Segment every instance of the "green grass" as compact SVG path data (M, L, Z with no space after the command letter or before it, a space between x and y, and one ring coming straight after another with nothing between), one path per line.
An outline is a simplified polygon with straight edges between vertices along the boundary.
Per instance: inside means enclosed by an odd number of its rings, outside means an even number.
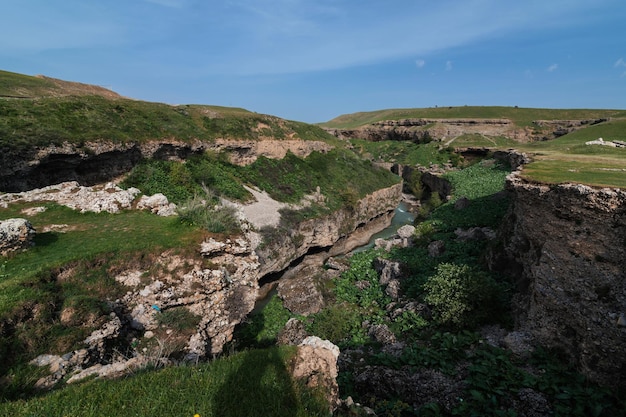
M143 142L155 140L176 140L186 142L197 140L212 141L218 138L245 140L258 140L265 138L278 140L291 139L317 140L339 145L339 141L319 127L250 112L242 109L213 106L191 105L172 106L165 104L118 98L114 99L94 95L88 96L45 97L34 99L0 99L0 148L4 152L24 151L36 146L44 146L68 142L80 147L86 142L103 141L116 143Z
M439 144L433 142L426 144L418 144L406 141L384 141L374 142L357 139L350 140L354 150L365 158L378 162L379 161L390 162L408 165L415 165L428 166L432 163L442 164L448 161L450 157L450 153L438 151Z
M451 107L390 109L342 115L319 125L330 128L353 128L385 120L396 120L410 118L432 118L436 119L467 118L489 119L506 118L511 120L519 126L531 126L534 120L559 120L592 119L611 117L626 117L626 110L564 109L547 109L492 106L453 106Z
M92 381L60 390L41 397L22 401L0 403L0 416L74 416L79 417L156 416L184 416L191 417L197 414L203 417L237 417L254 415L259 416L294 417L329 416L329 406L317 392L311 390L291 378L288 372L289 364L295 353L295 347L274 348L246 351L199 366L180 366L149 372L143 372L120 380Z
M58 89L52 81L46 79L19 74L0 70L0 97L27 97L48 95L49 93Z
M531 180L552 184L575 182L600 187L611 187L626 188L626 148L614 148L598 145L588 145L584 143L603 137L605 141L616 140L626 141L626 119L617 119L585 128L550 141L527 144L518 148L532 154L533 162L525 166L522 172L522 176Z
M515 148L519 143L507 137L498 137L486 136L479 134L464 134L454 139L449 145L458 148L468 147L485 148Z
M398 178L389 172L374 166L371 162L359 158L353 153L344 149L334 149L326 153L313 152L306 158L300 158L290 153L280 160L261 157L243 170L242 177L247 182L254 185L267 192L273 198L279 201L294 203L299 202L304 195L314 192L318 186L323 195L327 197L326 205L330 209L334 210L353 203L358 199L378 189L388 187L399 182Z
M5 392L0 397L15 395L15 390L27 392L32 386L16 386L14 379L24 372L21 363L43 353L62 354L81 347L80 343L92 330L103 324L110 310L106 301L122 296L125 290L114 280L115 271L131 267L149 270L152 266L151 260L167 249L192 256L204 233L200 229L183 225L177 218L165 218L139 211L129 211L118 214L90 213L81 214L68 208L49 203L45 212L32 216L24 216L19 211L34 204L11 204L8 209L0 209L0 219L26 217L40 233L35 236L35 246L24 252L12 255L0 261L0 324L11 336L0 338L0 376L0 386ZM41 232L45 228L54 225L64 225L65 231ZM59 319L61 311L72 311L73 315L63 323Z
M0 209L0 219L16 217L25 217L32 223L36 230L51 225L67 225L67 232L56 232L52 231L38 234L35 240L36 245L27 251L10 257L3 262L2 274L0 278L0 317L13 310L22 303L37 299L38 287L23 284L34 280L52 270L57 269L71 262L93 258L103 254L111 255L138 252L156 252L171 248L181 248L193 244L201 239L201 231L181 224L177 218L165 218L144 212L136 211L124 212L120 214L96 213L79 213L70 209L53 204L46 204L49 210L31 217L25 216L18 211L28 205L11 205L9 209Z

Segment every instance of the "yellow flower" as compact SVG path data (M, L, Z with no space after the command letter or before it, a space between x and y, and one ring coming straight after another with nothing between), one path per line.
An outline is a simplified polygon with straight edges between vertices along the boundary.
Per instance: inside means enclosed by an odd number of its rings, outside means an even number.
M198 414L194 414L194 417L202 417Z

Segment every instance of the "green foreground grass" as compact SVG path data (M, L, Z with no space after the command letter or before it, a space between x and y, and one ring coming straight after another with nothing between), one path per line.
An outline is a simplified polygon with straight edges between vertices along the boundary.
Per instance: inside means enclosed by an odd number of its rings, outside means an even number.
M180 416L193 417L196 413L203 417L240 417L244 416L287 417L330 416L328 405L321 392L309 389L291 378L288 370L295 351L293 347L274 348L244 351L203 365L174 367L158 370L146 370L118 380L99 380L87 382L25 401L0 403L0 416L55 416L78 417L156 416Z

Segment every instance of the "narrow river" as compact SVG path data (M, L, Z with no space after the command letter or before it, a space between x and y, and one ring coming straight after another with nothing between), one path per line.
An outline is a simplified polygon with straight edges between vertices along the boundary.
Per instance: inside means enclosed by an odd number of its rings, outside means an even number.
M365 245L354 249L351 253L356 253L370 249L374 247L375 240L380 238L387 239L395 235L397 231L402 225L413 224L415 217L408 209L408 206L402 201L395 210L394 213L391 224L386 228L379 232L371 236L369 242Z
M356 248L348 253L356 253L370 249L374 247L375 240L380 238L385 239L392 237L395 235L399 227L408 224L413 224L415 216L408 210L408 206L402 201L396 208L390 225L381 231L372 235L369 239L368 243L362 246ZM261 290L260 295L252 314L257 313L263 309L272 296L276 294L278 281L284 277L292 274L296 269L290 267L280 273L270 282L264 285ZM325 257L318 255L308 255L302 259L301 264L319 263L322 268Z

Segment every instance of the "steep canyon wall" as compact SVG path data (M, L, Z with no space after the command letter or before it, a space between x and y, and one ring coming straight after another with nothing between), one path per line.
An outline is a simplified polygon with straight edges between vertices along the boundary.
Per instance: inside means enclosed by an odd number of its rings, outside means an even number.
M503 246L499 255L491 259L493 268L508 271L516 278L518 293L515 300L515 315L518 326L532 334L540 344L561 350L591 379L604 384L626 386L626 191L617 189L595 189L579 184L551 186L528 183L513 173L507 178L507 187L513 195L513 204L500 232Z

